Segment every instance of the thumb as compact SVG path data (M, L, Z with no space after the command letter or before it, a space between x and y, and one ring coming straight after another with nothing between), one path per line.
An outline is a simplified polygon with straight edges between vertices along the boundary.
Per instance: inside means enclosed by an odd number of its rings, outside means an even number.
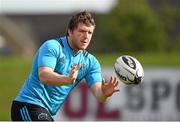
M81 68L81 64L78 64L77 66L77 70L79 70Z
M105 85L105 80L106 79L102 78L102 85Z

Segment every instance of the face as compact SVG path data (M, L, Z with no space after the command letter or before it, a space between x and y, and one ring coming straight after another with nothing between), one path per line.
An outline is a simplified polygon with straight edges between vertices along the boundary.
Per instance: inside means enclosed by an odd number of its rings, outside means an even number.
M89 26L86 25L82 23L79 23L77 27L78 28L73 29L75 30L71 30L67 31L69 32L69 43L72 49L73 49L77 52L79 51L87 48L91 40L93 32L94 32L94 27L93 25Z

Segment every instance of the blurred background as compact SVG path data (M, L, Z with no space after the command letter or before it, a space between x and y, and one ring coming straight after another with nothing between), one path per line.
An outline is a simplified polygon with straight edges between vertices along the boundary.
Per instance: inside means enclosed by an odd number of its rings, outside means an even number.
M42 43L47 40L53 38L66 34L66 29L68 21L71 15L80 11L87 10L92 12L96 22L96 29L91 43L87 50L94 54L99 60L102 66L102 72L107 81L110 75L115 75L113 68L116 58L122 55L130 55L138 59L141 63L145 72L144 82L137 86L131 87L121 83L119 85L121 92L114 95L108 100L106 104L102 104L98 103L89 91L84 81L76 88L73 91L62 108L55 117L55 120L91 120L132 121L144 120L142 121L159 120L167 121L169 120L176 121L180 120L179 114L180 114L180 47L180 0L91 0L5 0L0 0L0 88L0 120L10 120L10 113L11 103L18 93L26 78L31 70L31 66L35 52Z

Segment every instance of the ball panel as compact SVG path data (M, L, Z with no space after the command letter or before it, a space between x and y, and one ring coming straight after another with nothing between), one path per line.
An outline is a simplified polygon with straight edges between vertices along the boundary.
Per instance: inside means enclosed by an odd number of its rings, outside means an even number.
M122 59L124 63L130 67L135 70L136 68L136 63L135 62L131 57L127 56L122 56Z

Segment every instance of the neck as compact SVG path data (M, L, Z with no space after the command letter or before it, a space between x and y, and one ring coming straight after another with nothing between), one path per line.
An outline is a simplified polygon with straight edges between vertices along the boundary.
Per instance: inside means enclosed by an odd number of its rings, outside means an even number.
M69 36L67 36L67 41L70 47L76 55L77 54L81 51L82 50L80 50L76 48L75 47L72 42L72 38Z

